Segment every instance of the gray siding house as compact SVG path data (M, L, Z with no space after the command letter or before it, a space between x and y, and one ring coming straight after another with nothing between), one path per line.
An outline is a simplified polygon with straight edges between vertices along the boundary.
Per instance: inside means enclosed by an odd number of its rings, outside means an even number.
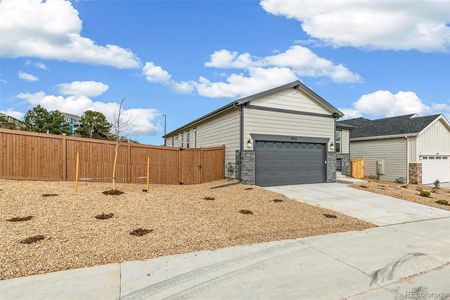
M441 182L450 182L450 124L443 115L433 115L420 117L416 114L373 120L362 118L348 120L337 122L341 125L350 125L354 127L350 134L351 159L365 157L365 174L369 176L378 176L382 179L392 181L401 179L411 183L431 184L438 178Z
M164 139L167 146L186 148L192 148L225 145L225 176L240 179L244 182L264 186L306 183L329 182L335 181L337 164L344 174L348 174L349 158L349 131L353 126L343 124L336 127L336 119L343 116L343 113L298 81L294 82L234 101L165 135Z

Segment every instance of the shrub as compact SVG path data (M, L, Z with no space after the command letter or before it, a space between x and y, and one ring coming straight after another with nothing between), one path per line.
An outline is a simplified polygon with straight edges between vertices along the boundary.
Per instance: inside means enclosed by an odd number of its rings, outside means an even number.
M425 197L430 197L430 195L431 195L429 191L422 191L424 190L420 191L420 196Z
M443 205L448 205L446 206L450 205L447 200L441 199L443 200L439 200L435 202L438 204Z
M440 189L440 183L439 179L437 179L433 182L434 188L435 189Z

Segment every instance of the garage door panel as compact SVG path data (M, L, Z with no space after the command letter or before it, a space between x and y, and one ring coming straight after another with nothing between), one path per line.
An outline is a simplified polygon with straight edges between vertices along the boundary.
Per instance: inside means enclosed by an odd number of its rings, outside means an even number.
M326 181L325 158L326 152L326 148L325 144L305 143L277 142L264 142L256 141L256 184L263 186L308 183L317 183Z
M422 163L422 183L427 184L433 183L437 179L443 182L450 182L450 161L449 157L445 156L434 156L423 156L421 161Z

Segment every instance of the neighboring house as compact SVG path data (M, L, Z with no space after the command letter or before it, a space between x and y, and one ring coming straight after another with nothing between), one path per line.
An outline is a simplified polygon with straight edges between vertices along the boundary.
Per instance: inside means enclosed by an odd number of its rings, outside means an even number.
M355 127L351 132L350 142L352 160L359 157L365 157L365 172L367 176L377 176L377 172L381 179L393 181L403 179L411 183L420 183L429 184L438 179L442 182L450 182L450 124L443 115L433 115L420 117L416 113L402 116L373 120L362 118L348 120L337 122L341 125L351 125Z
M2 119L6 121L7 122L11 123L15 125L16 129L20 128L22 126L23 122L13 117L3 113L0 113L0 119Z
M344 173L348 173L349 157L349 125L343 125L336 128L336 120L344 114L297 80L288 84L246 97L234 101L165 135L166 146L192 148L225 145L225 172L227 177L239 178L244 182L264 186L306 183L333 182L336 178L336 156L345 168ZM338 143L336 145L336 129L339 133Z
M76 130L80 125L81 119L81 117L77 115L63 112L60 113L64 116L65 121L69 126L70 134L73 135L75 134Z

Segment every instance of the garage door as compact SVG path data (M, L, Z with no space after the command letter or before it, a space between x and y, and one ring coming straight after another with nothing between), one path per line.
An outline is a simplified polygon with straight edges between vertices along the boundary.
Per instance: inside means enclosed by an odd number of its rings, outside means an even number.
M326 182L326 144L316 143L285 142L275 141L256 141L255 148L255 181L258 186L268 186L313 183L317 183Z
M442 182L450 182L450 158L447 156L421 156L422 168L422 183L427 184L433 183L437 179Z

